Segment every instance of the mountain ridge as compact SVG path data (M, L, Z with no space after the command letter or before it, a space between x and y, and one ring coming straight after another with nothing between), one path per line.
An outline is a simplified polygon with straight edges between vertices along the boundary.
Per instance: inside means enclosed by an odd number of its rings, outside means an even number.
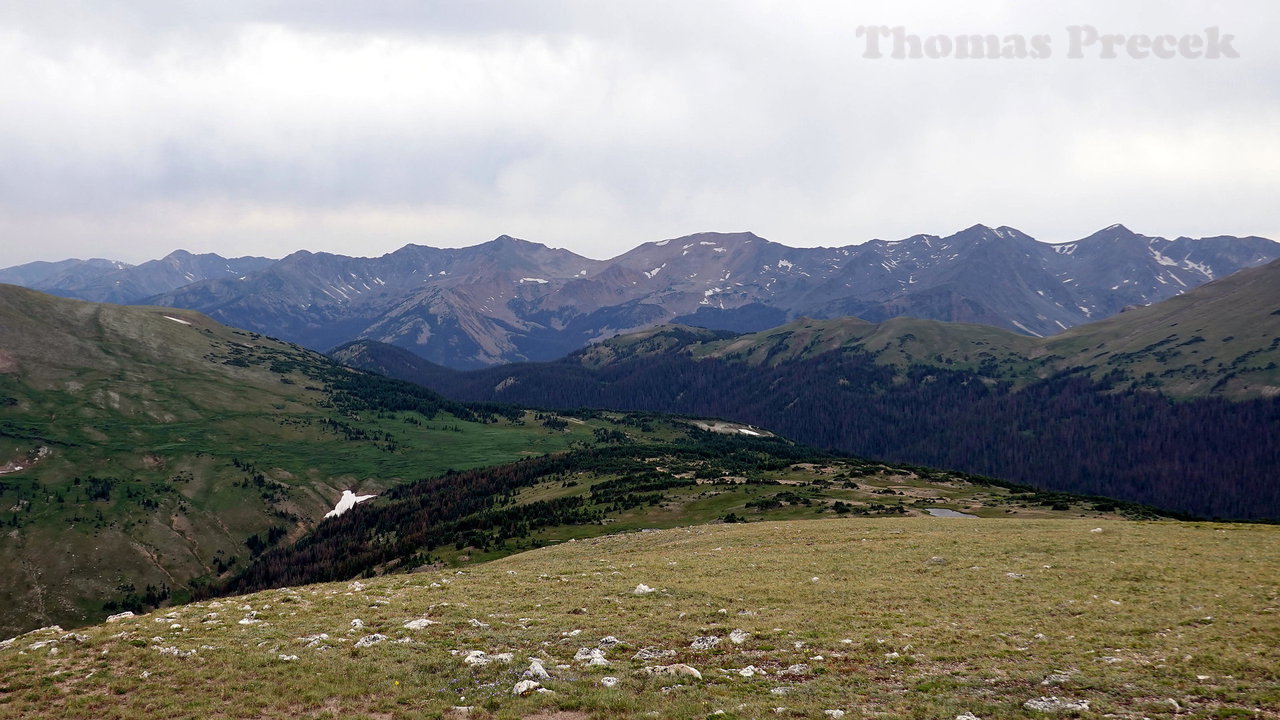
M471 248L443 249L411 244L373 259L299 250L276 262L258 258L186 260L182 267L161 272L160 261L64 280L41 275L49 268L11 269L0 274L61 294L116 302L154 304L195 309L225 323L325 351L355 339L367 338L404 347L435 363L465 370L516 361L547 361L613 335L673 321L741 331L761 330L801 317L826 318L853 315L877 322L901 315L990 325L1041 337L1139 305L1156 302L1221 276L1280 257L1280 244L1255 236L1164 239L1140 235L1118 224L1071 243L1047 245L1012 227L975 225L948 236L916 235L897 241L874 240L860 245L793 248L747 232L701 233L642 244L606 261L504 235Z

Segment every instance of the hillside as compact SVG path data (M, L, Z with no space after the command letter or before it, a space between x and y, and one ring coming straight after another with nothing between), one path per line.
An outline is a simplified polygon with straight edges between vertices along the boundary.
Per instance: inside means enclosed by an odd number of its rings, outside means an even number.
M1280 383L1279 262L1221 279L1161 304L1135 310L1043 340L984 326L897 318L876 325L853 318L799 321L758 333L740 334L667 326L609 339L555 363L521 364L464 373L431 366L362 342L342 349L341 360L415 380L457 399L504 401L551 408L595 407L672 412L721 417L765 427L816 446L898 461L960 469L1050 489L1112 496L1203 516L1280 519L1280 489L1270 470L1280 463L1280 404L1273 398Z
M375 495L405 480L561 450L576 442L590 442L597 422L552 428L523 412L464 406L416 387L344 369L312 351L223 326L188 310L102 305L62 299L11 286L0 286L0 525L0 573L11 580L0 587L0 632L51 623L79 624L121 607L135 608L188 594L190 586L237 570L264 549L307 532L349 490Z
M183 606L68 633L51 627L0 644L0 714L11 717L110 718L328 717L513 719L838 717L952 718L967 713L984 720L1062 715L1127 718L1276 718L1280 700L1274 682L1280 627L1276 622L1280 538L1275 527L1201 524L903 518L821 520L682 528L566 543L470 568L289 588ZM528 676L537 684L522 698L514 690Z
M1280 261L1259 267L1247 269L1160 303L1131 310L1099 322L1069 330L1042 344L1052 355L1055 368L1083 368L1096 377L1119 374L1138 387L1150 387L1178 397L1221 395L1235 398L1268 397L1280 394Z

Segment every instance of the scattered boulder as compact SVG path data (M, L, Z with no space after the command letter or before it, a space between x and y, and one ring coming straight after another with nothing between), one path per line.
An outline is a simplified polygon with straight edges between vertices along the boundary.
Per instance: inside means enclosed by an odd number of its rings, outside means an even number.
M676 677L685 676L700 680L702 679L702 674L696 669L686 664L675 664L664 666L655 666L645 667L642 672L651 675Z
M750 636L751 634L741 629L736 629L728 635L730 641L735 644L743 644Z
M715 636L701 636L695 638L690 645L691 649L698 650L707 650L713 648L720 643L720 638Z
M655 592L657 591L655 589L643 583L639 583L633 591L633 594L638 595L643 595Z
M1071 700L1054 696L1046 697L1042 697L1026 701L1023 705L1024 709L1048 713L1085 712L1089 711L1089 700Z
M424 618L420 619L415 619L404 624L404 629L415 630L421 630L431 625L435 625L440 623L427 619Z
M515 684L512 690L512 694L518 696L526 696L538 691L542 687L540 683L533 680L523 680Z
M1056 686L1068 682L1071 678L1070 674L1060 673L1054 673L1046 676L1041 683L1042 686Z
M836 720L844 717L845 713L843 710L837 709L829 709L823 711L824 715L832 718Z
M126 611L117 614L111 615L105 619L107 623L113 623L136 616L132 611Z
M574 656L574 660L580 662L585 662L587 666L606 666L611 663L605 658L602 650L598 648L580 648Z
M676 651L669 649L661 649L651 646L642 649L635 654L631 659L639 661L662 659L676 655Z
M943 565L947 563L947 561L944 557L938 556L934 556L926 560L926 564L935 565Z
M619 683L619 679L615 677L611 676L608 676L601 678L600 683L604 686L610 688L617 686Z
M330 639L330 636L326 633L320 633L298 638L306 643L304 647L311 648L316 646Z
M598 642L598 647L604 649L608 649L620 644L622 642L617 638L611 635L603 638Z
M294 661L299 660L299 656L295 655L283 654L278 655L279 660L284 661Z
M523 673L523 677L533 679L549 679L550 677L543 664L538 658L531 659L529 668Z
M970 712L966 712L961 715L956 716L955 720L981 720Z
M375 633L362 638L355 643L355 647L358 648L368 647L380 643L389 639L388 636L379 633Z
M487 665L494 662L499 662L510 663L513 658L513 653L488 654L483 651L475 650L468 652L462 661L468 665L479 666Z

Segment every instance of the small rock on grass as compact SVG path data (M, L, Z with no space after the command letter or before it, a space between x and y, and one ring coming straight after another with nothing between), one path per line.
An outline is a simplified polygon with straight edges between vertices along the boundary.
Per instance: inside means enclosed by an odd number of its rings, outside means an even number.
M701 680L703 675L696 669L686 664L675 664L664 666L653 666L644 668L643 672L650 675L678 677L681 676L686 676Z
M355 643L355 647L358 648L368 647L382 642L388 639L387 635L379 634L373 634L364 637Z
M736 629L728 635L730 641L735 644L741 644L747 640L751 634L741 629Z
M642 595L651 593L655 592L655 589L643 583L639 583L633 591L633 594L638 595Z
M541 684L533 680L523 680L515 684L512 690L512 694L518 696L526 696L537 691L542 687Z
M640 649L631 659L639 661L660 659L676 655L675 650L657 648L657 647L650 646Z
M694 639L691 644L690 647L695 650L707 650L715 647L720 642L720 638L715 636L701 636Z
M606 666L611 663L605 658L602 650L598 648L581 648L575 653L574 660L580 662L585 661L588 666Z
M619 683L619 679L615 677L609 676L601 678L600 683L604 686L610 688L617 686Z
M1026 701L1023 705L1024 709L1048 713L1079 712L1087 712L1089 708L1089 701L1085 700L1076 701L1055 696L1046 697L1042 697Z
M955 720L981 720L970 712L966 712L961 715L956 716Z

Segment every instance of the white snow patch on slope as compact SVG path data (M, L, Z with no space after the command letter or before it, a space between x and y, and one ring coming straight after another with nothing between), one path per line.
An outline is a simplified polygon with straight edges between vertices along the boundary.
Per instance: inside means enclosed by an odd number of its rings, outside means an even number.
M782 269L786 269L790 270L794 267L793 263L785 259L780 259L778 262L778 267Z
M1215 277L1212 269L1206 264L1198 263L1185 258L1183 263L1186 268L1199 272L1211 280Z
M1012 321L1014 325L1031 335L1037 337L1042 337L1042 335L1036 333L1025 326L1016 320Z
M646 277L651 279L657 275L660 271L666 267L666 263L649 271L645 271L644 273Z
M336 517L344 513L359 503L376 497L376 495L357 495L349 490L344 490L342 495L334 509L325 515L324 518Z
M175 317L164 315L163 318L185 325L192 325L189 321Z
M527 283L547 284L549 281L545 279L537 278L521 278L518 282L522 284Z

